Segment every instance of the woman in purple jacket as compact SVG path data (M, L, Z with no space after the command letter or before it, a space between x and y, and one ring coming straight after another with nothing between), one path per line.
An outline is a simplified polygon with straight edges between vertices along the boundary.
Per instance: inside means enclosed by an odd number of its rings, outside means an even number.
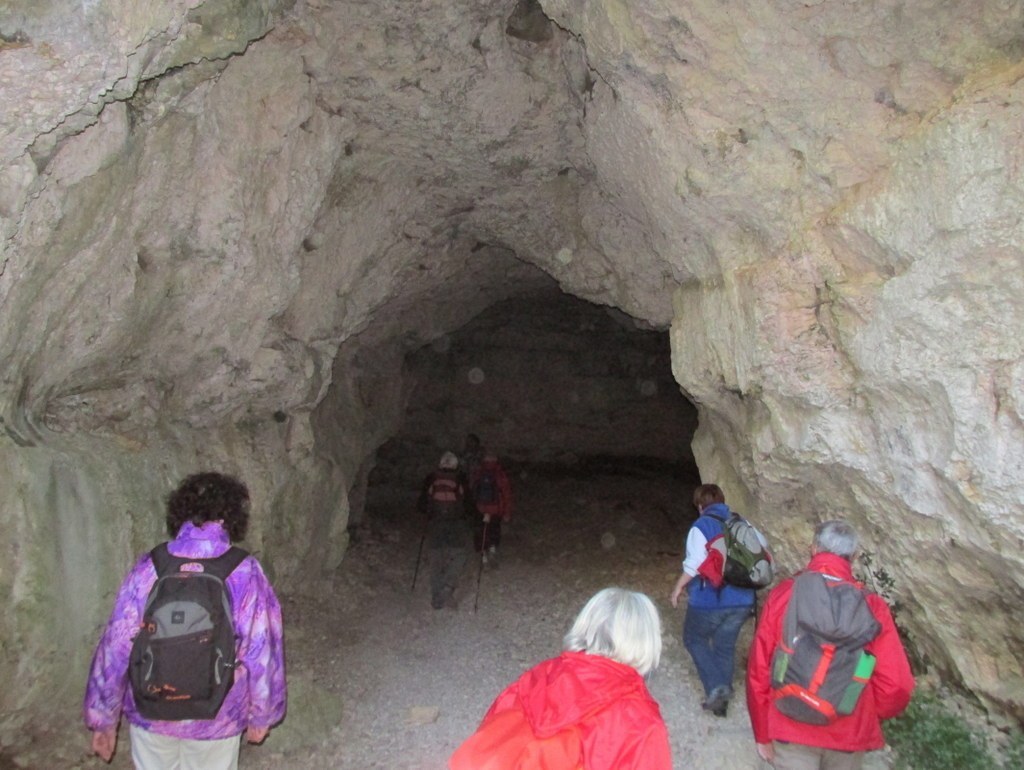
M92 733L92 750L109 763L116 748L118 722L123 711L130 727L132 757L137 768L171 768L215 770L236 768L242 732L250 743L260 743L285 714L286 692L281 611L277 598L257 559L247 555L225 581L231 605L237 645L233 684L218 712L213 718L172 721L148 720L139 713L129 682L129 658L148 597L157 575L150 552L139 559L121 584L112 613L94 655L83 706L85 724ZM187 477L169 497L166 522L172 539L167 546L171 556L206 559L220 556L245 535L249 513L249 495L246 486L234 478L217 473L201 473Z

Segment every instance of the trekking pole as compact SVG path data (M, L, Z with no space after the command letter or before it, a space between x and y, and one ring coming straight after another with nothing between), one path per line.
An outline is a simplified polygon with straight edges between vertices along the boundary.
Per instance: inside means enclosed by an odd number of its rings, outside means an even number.
M415 567L413 580L412 581L411 592L414 592L420 566L425 541L427 533L425 529L419 545Z
M485 520L481 540L481 549L476 588L473 611L476 613L478 608L478 604L485 557L486 553L487 533L489 522Z

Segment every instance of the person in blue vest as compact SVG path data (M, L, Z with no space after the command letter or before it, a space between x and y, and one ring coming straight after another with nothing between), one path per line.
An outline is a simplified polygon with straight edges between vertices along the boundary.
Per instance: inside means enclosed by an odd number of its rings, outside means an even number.
M732 515L721 488L714 484L702 484L694 491L693 502L700 516L688 532L682 571L670 595L671 606L677 607L683 592L687 591L687 606L683 629L683 642L694 663L705 693L703 708L720 717L726 716L728 704L733 695L732 684L735 666L735 648L742 626L754 612L755 590L721 583L723 553L721 549L712 545L723 536L725 522Z

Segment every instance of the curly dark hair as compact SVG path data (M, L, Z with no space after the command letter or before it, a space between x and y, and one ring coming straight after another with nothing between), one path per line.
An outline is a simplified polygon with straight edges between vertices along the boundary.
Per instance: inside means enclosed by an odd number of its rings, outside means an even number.
M233 543L244 538L248 524L250 505L249 493L245 485L233 477L214 472L204 472L187 476L168 498L166 522L170 537L176 537L182 526L188 521L199 527L210 521L223 520L225 529Z

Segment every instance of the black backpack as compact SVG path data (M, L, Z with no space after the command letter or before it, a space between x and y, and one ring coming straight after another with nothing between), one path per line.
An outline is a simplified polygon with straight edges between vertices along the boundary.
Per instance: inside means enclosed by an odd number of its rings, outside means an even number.
M781 638L772 658L772 681L774 705L784 714L797 721L820 726L831 724L841 717L851 714L874 669L875 659L863 647L880 633L881 627L867 603L862 589L858 585L813 571L797 574L783 621Z
M129 660L129 677L137 710L145 719L174 721L215 718L234 681L236 642L230 599L225 583L228 576L249 554L234 546L219 557L208 559L173 556L164 542L150 552L158 577L146 600L141 627L133 642Z
M499 496L497 477L496 472L492 469L482 469L478 478L474 490L474 497L476 502L488 504L498 502Z

